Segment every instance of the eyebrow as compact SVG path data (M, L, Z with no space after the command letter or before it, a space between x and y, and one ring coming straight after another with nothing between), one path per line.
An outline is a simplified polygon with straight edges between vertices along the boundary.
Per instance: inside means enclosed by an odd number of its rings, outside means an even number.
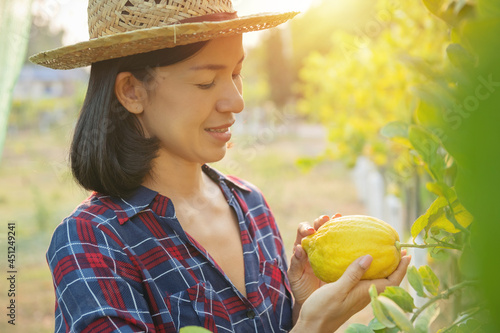
M228 67L226 65L218 64L205 64L207 65L203 65L195 66L191 67L190 70L210 70L215 71L225 69ZM246 56L246 53L239 61L237 64L241 64L244 60Z

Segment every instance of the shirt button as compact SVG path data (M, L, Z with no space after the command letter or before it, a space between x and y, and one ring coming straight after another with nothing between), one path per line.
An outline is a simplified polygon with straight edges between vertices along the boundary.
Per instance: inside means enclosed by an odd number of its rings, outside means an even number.
M250 319L254 319L256 316L255 312L252 310L248 310L247 313L247 317Z

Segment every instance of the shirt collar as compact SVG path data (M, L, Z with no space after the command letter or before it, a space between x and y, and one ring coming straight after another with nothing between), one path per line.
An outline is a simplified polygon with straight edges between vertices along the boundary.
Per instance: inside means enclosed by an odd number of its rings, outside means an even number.
M202 166L202 170L213 180L217 183L224 182L231 188L236 188L244 191L251 192L251 189L242 182L239 178L231 176L227 176L223 174L217 170L205 164L205 165Z
M165 205L168 203L169 199L163 196L157 192L141 185L128 199L107 196L97 193L93 194L106 206L114 211L117 215L118 221L121 225L145 209L149 207L156 197L162 197L163 200L159 200ZM202 170L214 181L219 184L222 182L226 183L230 188L234 188L245 191L251 192L250 188L241 182L238 178L225 175L213 168L205 164L202 166Z

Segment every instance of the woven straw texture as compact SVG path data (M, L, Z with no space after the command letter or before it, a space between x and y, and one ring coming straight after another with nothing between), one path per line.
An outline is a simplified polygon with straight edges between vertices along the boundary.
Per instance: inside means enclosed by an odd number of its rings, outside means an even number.
M271 28L283 23L294 17L298 13L294 12L275 14L261 14L221 21L213 21L203 22L203 16L224 13L235 14L230 0L217 0L213 1L191 0L89 0L88 15L89 32L90 40L76 44L40 53L31 57L29 61L48 67L56 69L68 69L87 66L94 62L157 50L163 48L173 47L211 39ZM182 20L197 19L198 17L202 22L195 22L183 23Z
M90 0L88 12L89 22L89 34L91 39L108 35L140 29L145 29L175 24L184 19L217 13L234 12L231 1L227 0L209 1L164 0L149 1L137 0Z

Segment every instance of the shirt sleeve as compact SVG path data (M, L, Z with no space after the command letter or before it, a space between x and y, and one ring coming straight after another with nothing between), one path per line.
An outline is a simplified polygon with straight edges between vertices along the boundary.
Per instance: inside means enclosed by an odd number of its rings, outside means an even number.
M55 322L55 332L149 332L154 331L154 327L147 303L142 290L140 269L130 259L127 249L111 231L91 221L78 219L73 217L65 220L55 231L47 253L47 259L53 278L56 299Z

